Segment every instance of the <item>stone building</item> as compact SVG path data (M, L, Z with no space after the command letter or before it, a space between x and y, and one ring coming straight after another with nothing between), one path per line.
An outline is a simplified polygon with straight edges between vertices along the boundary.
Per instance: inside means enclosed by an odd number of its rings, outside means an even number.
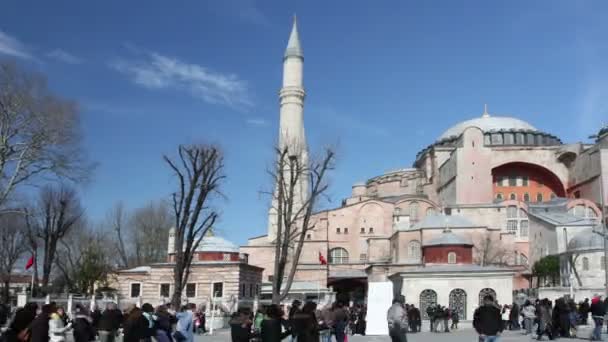
M208 305L211 301L222 304L228 311L235 309L237 303L242 306L253 306L254 299L259 293L262 280L262 268L249 264L247 254L240 253L237 246L220 237L214 236L205 236L196 250L194 257L188 282L183 290L183 302ZM173 273L175 254L173 229L169 238L168 262L159 263L118 271L117 276L118 293L121 302L149 302L154 305L164 302L170 302L174 290Z
M301 288L329 288L350 295L351 300L365 300L368 282L393 280L397 289L418 305L431 289L461 276L477 280L477 286L467 279L467 296L477 298L479 287L492 289L503 303L512 302L507 284L489 284L490 279L507 277L513 289L527 288L530 284L530 265L540 257L552 251L543 246L557 244L555 236L562 227L583 218L601 222L601 203L607 202L608 177L608 126L599 131L593 143L564 143L557 137L515 117L490 114L486 107L482 115L455 124L415 156L412 167L390 171L352 185L352 195L342 200L342 206L314 213L314 229L306 234L304 247L295 277ZM280 137L290 133L301 152L306 151L303 119L304 97L302 67L304 60L295 22L283 60L283 89L280 93ZM264 267L263 281L267 284L273 278L274 242L273 214L272 209L269 218L268 234L252 238L240 250L250 255L253 264ZM437 255L429 244L446 229L472 243L454 249L455 257ZM561 206L563 213L556 215L543 215L546 206ZM447 305L449 292L437 293L442 305ZM540 232L542 225L553 225L552 233ZM440 258L451 269L448 273L445 266L432 266ZM417 284L426 278L432 279L423 290ZM330 265L320 265L319 253L327 258ZM439 272L426 275L436 267Z

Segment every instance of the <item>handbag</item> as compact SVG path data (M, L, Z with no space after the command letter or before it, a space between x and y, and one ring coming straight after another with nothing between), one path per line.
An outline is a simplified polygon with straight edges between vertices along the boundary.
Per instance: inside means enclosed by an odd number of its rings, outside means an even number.
M185 341L187 338L179 331L175 331L173 335L174 339L179 342L181 341Z

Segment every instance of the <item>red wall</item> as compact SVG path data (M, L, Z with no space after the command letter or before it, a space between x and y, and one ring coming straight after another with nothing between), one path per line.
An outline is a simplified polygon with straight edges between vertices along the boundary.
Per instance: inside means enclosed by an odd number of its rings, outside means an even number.
M493 180L493 189L494 199L500 192L505 200L509 200L512 193L516 194L516 200L524 201L524 194L528 193L530 197L530 202L537 202L537 194L542 193L544 203L550 200L552 193L560 197L565 197L564 187L558 178L551 172L541 167L535 165L523 163L510 163L498 167L492 170ZM519 177L528 176L528 186L508 186L508 179L511 174ZM501 177L505 178L504 183L507 186L499 186L498 182Z
M239 253L233 253L213 252L202 252L198 253L198 260L201 261L224 261L224 254L230 254L230 261L239 261Z
M423 248L423 252L425 263L448 264L448 252L455 252L457 256L456 261L457 264L472 264L472 246L430 246Z

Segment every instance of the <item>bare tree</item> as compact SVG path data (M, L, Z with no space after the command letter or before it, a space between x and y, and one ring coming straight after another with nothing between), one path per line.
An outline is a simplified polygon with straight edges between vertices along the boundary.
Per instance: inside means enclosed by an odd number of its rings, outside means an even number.
M120 265L123 267L127 267L131 266L129 258L129 254L125 242L125 232L128 219L126 211L122 202L117 202L108 214L107 216L108 224L116 234L116 247L118 254L120 258Z
M502 240L494 239L491 233L487 232L480 235L474 243L475 258L475 262L481 266L494 265L504 265L508 264L509 260L513 255L513 252Z
M17 262L27 250L25 222L22 215L14 213L0 215L0 278L2 278L3 285L2 302L9 303L9 289L13 270Z
M329 189L326 180L327 172L333 168L335 156L332 150L326 149L322 158L317 161L309 161L304 157L291 154L288 147L276 150L277 158L275 169L270 173L276 186L273 196L273 204L277 219L276 226L274 273L272 288L272 303L278 304L287 297L293 281L304 243L307 232L315 228L311 221L311 217L321 196ZM283 285L285 275L287 275L284 288Z
M166 156L162 157L174 173L177 179L178 190L172 194L172 204L175 226L175 253L174 284L175 288L172 299L172 304L177 308L181 303L182 293L190 274L190 269L194 254L205 234L217 220L219 214L211 205L214 195L218 195L221 183L224 178L224 164L223 155L217 146L210 145L179 145L178 150L178 160L174 160Z
M81 147L79 116L75 103L56 96L48 88L42 75L27 72L18 68L16 64L0 60L0 208L4 209L16 187L37 177L50 176L66 177L73 180L82 180L87 178L92 168L91 164L87 162Z
M165 261L167 254L167 245L169 230L172 223L170 215L166 203L161 202L149 202L146 206L136 209L131 216L131 229L134 248L135 258L137 265L143 265L147 263Z
M28 221L31 226L30 229L34 230L43 247L42 274L42 287L46 288L48 285L57 250L58 244L81 218L83 214L83 210L81 206L75 190L65 185L59 187L47 186L41 190L37 207Z
M110 258L112 252L107 247L110 243L109 238L101 231L95 231L89 228L84 220L80 220L74 227L59 243L57 256L54 263L59 271L59 277L60 283L64 284L70 292L76 292L90 295L94 294L94 290L95 284L99 282L103 283L107 281L109 275L113 270L112 264Z

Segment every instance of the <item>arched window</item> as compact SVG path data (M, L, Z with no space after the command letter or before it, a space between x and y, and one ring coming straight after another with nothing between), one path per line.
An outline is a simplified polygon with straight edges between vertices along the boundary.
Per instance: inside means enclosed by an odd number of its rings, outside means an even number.
M511 193L510 196L510 200L516 200L517 198L517 197L515 193Z
M585 217L585 206L580 204L574 207L574 215L578 217Z
M349 256L347 250L343 248L334 248L330 250L329 263L332 264L344 264L348 263Z
M526 202L530 202L530 195L528 193L524 193L523 200Z
M591 207L587 207L586 213L586 217L593 219L597 219L597 214Z
M496 199L502 201L503 199L503 194L501 193L499 193L496 195Z
M427 208L426 212L426 216L433 216L437 215L437 212L435 208L431 207L430 207L428 208Z
M462 320L466 320L466 308L467 296L466 292L462 289L453 289L449 295L449 308L454 312L458 312L458 318Z
M589 259L587 257L583 257L582 260L582 267L584 271L588 271L589 269Z
M536 197L536 201L539 202L543 202L543 197L542 193L538 193Z
M412 260L420 260L421 256L421 245L419 241L415 240L408 242L408 258Z
M418 202L411 202L409 206L409 214L410 220L411 222L415 222L418 220L418 216L419 206Z
M420 311L423 319L427 320L429 317L427 311L428 307L437 303L437 294L434 290L430 289L425 289L420 293L419 300Z
M483 305L484 301L484 297L488 295L492 296L493 300L496 302L497 299L495 290L494 290L491 288L483 288L479 293L479 304L480 306Z
M457 258L457 256L455 252L449 252L448 255L448 264L456 264Z

